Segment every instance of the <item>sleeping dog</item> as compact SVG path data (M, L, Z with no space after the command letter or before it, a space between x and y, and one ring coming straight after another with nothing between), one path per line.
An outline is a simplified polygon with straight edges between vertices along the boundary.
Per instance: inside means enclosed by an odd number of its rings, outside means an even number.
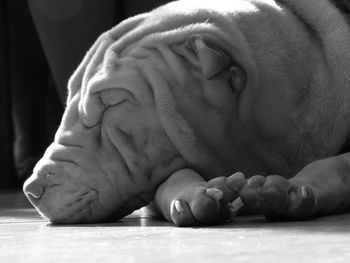
M53 223L86 223L120 219L131 212L152 202L164 217L179 226L221 223L235 215L232 201L240 200L247 210L275 219L304 219L312 216L345 212L350 209L350 156L348 152L350 121L350 29L345 15L340 11L339 6L346 10L346 1L337 7L328 0L246 0L188 1L184 0L170 3L152 11L126 20L102 35L91 48L70 80L66 109L54 141L48 148L24 186L25 194L42 215Z

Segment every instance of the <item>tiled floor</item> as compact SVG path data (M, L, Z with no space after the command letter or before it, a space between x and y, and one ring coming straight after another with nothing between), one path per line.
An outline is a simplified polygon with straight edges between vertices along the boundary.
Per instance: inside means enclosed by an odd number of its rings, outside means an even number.
M195 263L216 262L277 262L281 263L296 262L350 262L350 214L321 218L306 222L268 223L261 217L242 217L236 223L222 226L201 228L178 228L166 222L143 216L141 212L137 212L120 222L112 224L55 226L49 225L38 216L35 210L31 208L20 192L8 193L0 193L0 262L46 262L123 262L191 262Z

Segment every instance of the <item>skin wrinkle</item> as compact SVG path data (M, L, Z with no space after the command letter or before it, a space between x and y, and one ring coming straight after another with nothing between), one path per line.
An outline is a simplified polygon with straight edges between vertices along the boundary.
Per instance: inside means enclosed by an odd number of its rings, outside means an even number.
M105 174L108 179L114 190L114 192L118 197L119 200L122 200L123 203L125 201L125 197L124 196L121 192L117 186L118 186L118 176L113 176L114 180L110 177L108 172L105 171L103 166L99 166L101 167L101 171ZM97 196L99 196L99 193L97 189L95 188L92 189L96 192ZM103 209L103 203L98 202L101 208L102 211ZM109 145L113 145L112 143Z
M190 69L191 74L194 76L198 76L199 70L197 69L193 69L193 66L197 67L198 69L199 65L196 65L194 59L187 59L186 60L186 55L182 53L184 52L182 52L177 49L180 49L179 45L174 45L169 48L173 51L171 52L173 52L182 59L184 64L185 64L185 67Z
M138 52L137 54L137 58L144 57L145 57L148 55L144 56L143 53ZM147 83L145 84L147 84L146 87L151 87L150 83L149 83L147 78L145 79ZM152 179L153 178L155 178L158 176L154 176L150 175ZM150 52L150 50L144 50L144 49L141 51L146 51L147 54L147 51ZM149 89L152 93L153 95L153 90L151 89ZM152 51L156 51L156 49L152 49ZM154 96L152 96L152 99L154 99ZM146 154L147 158L148 158L148 157ZM139 70L138 68L137 70ZM142 69L142 66L141 67Z
M180 29L187 25L190 26L194 24L201 23L205 23L210 17L215 16L215 23L219 25L220 28L223 28L223 31L231 32L232 30L237 31L232 27L232 23L235 23L233 19L228 22L228 19L223 17L216 11L210 10L212 11L203 10L201 8L200 13L198 9L196 15L190 16L190 17L185 14L179 14L175 17L173 16L167 17L165 22L155 25L153 19L151 24L145 25L141 25L136 29L137 33L133 30L119 40L116 44L122 46L118 49L124 49L128 44L136 42L136 39L139 39L146 35L151 35L155 32L172 31L175 29ZM195 31L199 32L198 27L194 30L189 30L189 35ZM159 13L161 14L163 9L159 9ZM214 32L218 30L212 30L211 33L216 33ZM176 35L171 38L176 40ZM228 43L234 43L234 41L228 41ZM204 32L210 31L206 28ZM225 36L223 37L226 39L229 37ZM181 36L181 32L177 34ZM144 24L148 22L146 20ZM172 21L170 24L170 20Z
M101 97L107 94L105 100L109 99L108 98L108 91L113 92L113 90L121 90L121 92L128 92L125 96L128 102L135 107L141 105L139 104L143 102L144 94L145 93L135 94L137 95L133 94L139 92L133 88L131 91L130 88L118 87L110 87L112 88L105 89L100 91L100 95ZM115 61L115 60L111 62L108 64L112 64L115 66L119 65L117 64L124 65L119 61ZM135 73L134 75L138 75L138 69L134 67L131 69L136 72ZM113 74L111 68L110 70L110 67L106 69L107 73ZM122 82L118 85L122 86L127 85ZM138 95L142 97L140 98L136 98ZM117 77L113 77L114 80ZM134 62L131 63L135 64ZM113 105L116 106L116 104Z
M152 105L154 105L155 101L154 100L154 95L152 87L151 89L151 85L149 82L148 78L143 78L144 81L146 85L145 85L148 90L151 94L152 101ZM148 58L146 54L151 50L143 50L141 51L145 51L145 55L143 57L143 53L138 52L136 58ZM151 180L157 178L160 176L156 176L154 171L151 173L147 173L148 175L148 180L153 181ZM140 68L135 69L138 71L141 71L142 67L143 68L141 63ZM148 161L150 159L146 153L145 157ZM153 51L157 51L156 49L152 49L152 52ZM171 158L170 160L169 158L169 163L172 162ZM154 55L156 54L151 54Z
M120 128L116 128L119 132L118 136L122 137L123 145L122 149L127 149L127 152L132 152L132 154L129 153L128 156L130 158L126 158L126 156L124 156L125 158L124 159L128 167L135 167L135 165L131 165L132 162L134 164L138 161L136 161L137 159L140 163L143 158L138 154L140 154L136 147L136 145L137 144L133 143L135 136L132 136L132 135L125 132ZM130 176L132 177L133 181L135 181L135 176L133 172L132 174L130 168L129 170L131 174ZM127 145L127 147L124 146Z
M100 114L101 117L100 117L98 122L95 124L97 125L101 123L103 118L102 117L107 109L108 109L105 104L101 97L101 93L98 93L94 95L96 96L99 103L100 104L104 105L103 106L103 109Z
M63 136L60 136L57 142L57 145L68 148L76 149L75 148L82 150L80 149L84 149L84 147L82 145L76 144L71 143L67 141L64 140L67 139Z
M108 136L107 137L111 144L112 145L113 145L116 152L119 156L119 160L120 159L123 166L127 173L128 178L134 183L136 183L134 174L132 173L127 164L126 161L120 151L116 145L116 144L109 133L108 129L105 129Z
M151 80L157 79L157 83L150 86L152 87L165 87L164 85L166 85L171 84L167 82L162 78L162 76L163 75L159 75L153 68L149 69L145 66L143 69L144 74L148 76L147 80L148 79L153 79ZM197 153L199 153L198 146L200 145L194 142L190 142L185 145L194 145L193 149L196 149ZM168 96L174 92L176 90L174 88L167 89L167 96ZM180 152L184 149L182 145L179 149L179 146L173 140L175 138L171 138L174 144L178 147L177 148ZM180 108L177 108L174 112L176 112L175 116L180 116L176 113L181 112ZM193 135L190 137L186 136L186 140L193 140L190 138L197 138ZM178 127L191 127L191 125L181 125L179 126L175 126ZM171 114L165 114L168 116L174 116L174 113L169 113ZM164 86L158 83L162 79ZM195 156L192 154L187 154L186 153L187 157L191 156ZM166 111L163 107L161 112L165 113ZM158 112L160 111L159 106L158 104L156 108L157 108ZM178 101L176 99L172 99L173 103L174 102ZM155 101L160 101L160 100L159 96ZM151 74L155 74L151 77L149 73L150 72L152 72ZM182 133L178 129L177 134ZM190 150L188 148L184 150L186 151ZM172 106L176 107L177 103ZM163 127L167 127L165 126L163 122ZM205 174L206 170L202 172ZM153 93L156 95L155 98L156 98L157 94ZM174 122L174 118L172 121ZM184 152L181 153L184 154ZM146 71L149 70L148 72Z
M103 61L104 53L102 50L106 50L107 46L109 46L110 42L108 38L105 37L104 41L102 41L96 51L92 56L90 60L86 66L86 68L83 75L81 87L80 86L81 97L83 100L87 100L86 95L88 92L87 88L90 80L95 74L97 72L97 66Z
M150 49L145 49L146 52L154 51L155 52L150 54L147 58L148 60L143 60L139 62L140 66L140 70L142 73L142 75L146 75L144 69L149 66L149 59L152 63L153 63L152 66L157 65L158 68L161 73L160 75L162 76L166 76L166 78L170 80L169 81L168 83L172 83L174 87L179 87L180 85L178 81L178 79L174 78L174 74L169 74L170 70L169 65L163 58L162 60L162 56L163 54L155 47ZM148 86L152 92L153 101L156 108L157 109L158 108L156 99L154 89L151 82L150 82L149 78L145 77ZM172 89L169 89L172 94L173 97L173 93ZM159 111L157 111L158 117L160 117L159 115Z
M81 95L78 106L79 111L82 118L82 123L86 125L85 126L89 127L93 127L97 125L101 119L93 120L97 122L98 123L90 123L89 118L87 115L88 109L88 103L86 103L92 99L88 96L93 97L94 94L91 91L91 86L89 86L90 80L96 75L97 69L97 65L100 64L103 59L103 54L105 53L100 50L102 49L106 49L105 47L111 43L104 43L97 51L95 55L92 59L88 65L83 77L83 80L81 90Z
M109 136L110 137L110 136ZM110 139L110 138L109 138Z
M96 202L92 202L92 201L91 199L91 204L98 205L100 208L96 211L100 211L103 210L104 205L102 204L104 203L99 202L100 198L100 196L99 192L96 188L92 187L90 187L90 191L91 191L95 194L96 198L95 197ZM120 196L121 196L118 190L117 192L119 195Z
M86 89L88 86L88 84L92 77L94 77L100 69L100 67L103 63L105 53L104 51L113 43L111 39L107 34L104 34L100 37L102 37L102 41L101 42L87 64L82 77L81 90L84 95L87 91Z
M85 72L86 67L91 58L96 51L100 44L103 39L104 35L101 35L89 50L84 58L82 62L69 80L68 85L68 97L66 102L66 106L68 105L75 93L80 92L82 84L83 76Z
M53 176L47 177L46 176L45 183L45 188L43 188L43 192L42 195L44 195L46 190L54 187L58 187L62 185L64 183L57 183L53 181L52 177L55 178L56 176L55 174L49 174Z
M114 190L115 189L117 192L118 190L118 188L116 184L115 185L113 178L112 180L112 176L114 179L115 175L114 177L109 174L105 169L103 165L100 165L102 173L109 179L109 181L111 184Z
M169 72L172 72L175 77L176 83L171 82L171 85L170 85L170 81L168 81L169 86L171 86L172 86L172 90L175 90L175 87L179 86L182 87L187 87L190 85L187 83L187 76L188 72L187 71L188 67L184 71L185 66L182 60L179 59L179 57L175 56L171 49L163 45L158 45L157 47L159 51L162 56L163 62L164 60L167 66L168 66ZM182 82L185 80L186 82ZM193 90L192 88L191 91Z
M209 34L210 36L210 33L216 36L216 38L218 38L220 34L220 38L222 37L223 40L223 41L220 41L220 43L224 41L224 40L227 41L229 41L224 37L221 36L220 32L211 32L211 30L207 30L209 31L204 34L207 35L208 35L208 39L210 39ZM161 41L160 40L166 44L167 36L163 37L160 37L160 39L154 38L159 41ZM235 61L238 61L237 64L241 65L241 59L235 59ZM193 32L187 32L187 36L192 33L193 35ZM195 32L195 34L200 34L200 30L199 32ZM249 65L248 69L253 66ZM231 49L235 50L234 46L233 49L231 46ZM181 35L181 32L177 34ZM234 57L237 58L237 56ZM215 42L217 41L212 41ZM237 41L236 39L235 41ZM245 66L247 66L246 64ZM186 77L185 79L187 79ZM232 57L232 54L231 55Z
M98 200L99 195L97 190L91 187L90 190L90 192L88 192L79 196L66 205L66 208L74 208L72 212L70 213L75 213L75 210L77 213L79 215L84 214L85 210L86 211L90 214L92 213L92 205L95 204L101 205ZM94 192L96 196L95 200L91 198L91 192ZM72 215L67 215L67 219L68 218ZM76 207L80 207L77 211L76 208ZM63 218L59 219L62 220L66 220ZM86 198L84 197L87 196Z
M97 94L98 94L101 101L104 105L106 109L103 111L101 120L102 118L103 120L103 113L108 109L111 107L117 106L125 102L127 102L135 106L137 106L136 101L136 99L133 93L126 89L124 88L112 87L100 91L99 90ZM119 90L127 92L126 98L116 103L111 104L111 101L105 101L109 99L107 98L102 98L104 97L102 96L108 92L118 92L118 90Z
M156 48L152 48L150 49L145 49L141 50L145 53L137 53L137 58L151 58L152 61L154 58L154 56L161 54ZM155 103L154 98L154 92L152 88L149 88L153 86L149 83L149 79L148 78L144 78L146 85L149 89L149 90L152 94L153 103L154 101ZM161 63L165 60L163 60L155 62L155 64L160 63ZM142 64L144 64L139 62L141 70L143 68L142 65ZM150 178L157 178L157 176L154 176L150 175ZM158 54L154 54L155 51ZM171 161L172 160L169 160L169 164ZM146 61L145 64L148 64ZM150 52L154 51L153 52L153 53ZM138 70L140 70L139 68ZM149 54L150 53L152 54ZM151 55L153 56L150 56Z
M194 34L202 34L215 35L226 40L226 38L219 33L217 28L210 24L197 23L190 25L190 28L183 26L178 28L174 27L169 29L165 31L156 31L156 30L149 35L140 36L140 38L130 43L128 48L123 49L118 46L119 42L112 44L112 49L119 50L123 51L118 53L121 55L127 52L127 54L136 46L141 46L145 48L152 48L156 42L160 42L166 45L180 44L181 43L190 36Z
M163 88L168 86L169 82L164 81L164 79L160 77L162 76L155 73L159 73L157 72L152 69L150 69L146 68L147 63L143 69L143 74L144 74L149 77L146 79L157 79L158 84L159 84L160 81L163 85L153 85L155 84L150 82L151 83L151 87L160 86ZM161 117L160 110L160 108L157 102L161 101L160 94L157 94L154 89L153 92L154 96L155 94L155 99L156 107L158 114L159 117ZM176 115L175 114L176 110L169 109L169 107L165 107L167 108L162 107L162 111L165 115L170 116ZM174 93L174 89L169 88L168 87L167 92L166 96L174 98L175 97ZM188 127L188 125L184 125L181 127ZM174 107L176 107L177 103L175 103ZM163 124L163 128L167 126ZM175 102L177 100L171 99ZM170 104L164 103L168 106ZM167 98L162 97L165 99ZM153 76L156 75L156 77ZM169 113L166 112L170 111L169 112ZM152 77L149 76L151 75Z
M59 163L59 162L72 164L79 167L78 162L77 164L74 160L66 159L66 160L58 158L52 158L52 160Z
M84 192L86 193L82 193L80 196L80 197L77 198L76 202L78 202L82 201L86 198L89 193L90 192Z
M183 17L183 19L178 20L177 23L162 23L159 21L157 25L154 21L153 19L152 23L151 23L144 25L148 22L146 19L143 26L137 27L137 28L130 31L118 40L114 42L116 43L114 45L116 48L116 50L124 50L121 52L127 52L128 50L127 46L131 43L136 43L146 36L154 33L157 32L157 33L176 29L181 27L185 24L193 24L192 21L186 21L190 18L186 17ZM193 20L192 18L189 20Z
M160 51L163 56L164 60L169 67L176 65L176 68L171 68L170 72L174 72L175 74L179 72L183 72L183 69L186 68L186 72L188 70L184 64L184 61L189 63L188 59L179 60L178 57L174 56L175 52L174 53L172 48L168 48L162 45L160 47ZM222 116L219 114L214 114L220 112L220 109L214 106L208 101L207 96L203 95L206 89L205 84L202 79L198 80L202 83L198 86L203 88L198 89L199 93L196 96L200 101L202 105L206 105L203 107L208 113L204 116ZM207 151L213 153L213 155L221 155L215 147L210 147L208 144ZM196 129L193 129L195 138L201 138L200 133L196 133ZM181 75L177 75L176 78L177 80L188 79ZM193 85L186 83L181 83L180 85L188 87L190 85L192 90ZM195 127L199 125L193 124L192 126ZM193 66L188 68L193 70ZM175 90L174 86L171 90ZM182 115L186 115L185 111ZM165 51L170 49L170 52ZM178 63L174 63L175 60ZM189 119L187 123L190 123ZM181 115L181 111L179 110L179 111ZM175 86L177 85L172 85Z
M141 160L143 161L143 165L145 165L148 163L147 160L149 158L146 158L147 154L146 152L141 150L145 149L146 150L149 145L149 143L148 139L150 136L149 129L147 128L143 128L141 132L140 131L141 136L136 136L139 134L131 133L130 137L133 145L139 150L137 152L136 150L136 155L138 155L131 159L133 160L134 166L138 167ZM142 139L142 141L138 143L135 142L137 141L136 139L141 137ZM139 147L137 147L138 145L139 143Z

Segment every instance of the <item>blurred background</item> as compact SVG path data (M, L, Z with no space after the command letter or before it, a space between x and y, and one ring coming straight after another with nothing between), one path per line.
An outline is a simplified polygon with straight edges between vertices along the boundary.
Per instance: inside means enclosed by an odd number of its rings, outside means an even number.
M0 0L0 189L16 188L21 187L26 178L30 175L34 166L52 140L61 118L65 103L67 82L88 49L100 34L127 17L150 10L169 1L163 0L70 0Z

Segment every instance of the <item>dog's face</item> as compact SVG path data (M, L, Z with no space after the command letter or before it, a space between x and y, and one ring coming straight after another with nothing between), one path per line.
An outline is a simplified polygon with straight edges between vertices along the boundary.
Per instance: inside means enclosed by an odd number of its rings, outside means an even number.
M151 201L158 185L164 181L172 172L185 167L196 169L206 178L225 175L238 170L250 173L277 171L287 171L288 164L277 149L280 137L290 126L289 114L296 107L294 99L296 92L290 84L290 78L295 78L294 84L304 85L304 75L308 75L307 68L301 73L298 63L305 60L299 55L306 47L295 40L288 40L289 35L303 37L303 31L291 28L275 6L257 1L237 1L225 7L204 6L201 2L194 6L185 1L173 3L147 14L131 18L101 36L90 50L69 82L69 93L66 110L54 141L36 167L32 176L25 184L24 191L34 206L53 223L91 222L119 218L145 205ZM284 50L295 51L294 61L286 61L291 58ZM290 30L287 36L280 38L284 27ZM283 71L287 65L296 62L294 66L288 66L288 74ZM278 22L280 27L271 27Z

